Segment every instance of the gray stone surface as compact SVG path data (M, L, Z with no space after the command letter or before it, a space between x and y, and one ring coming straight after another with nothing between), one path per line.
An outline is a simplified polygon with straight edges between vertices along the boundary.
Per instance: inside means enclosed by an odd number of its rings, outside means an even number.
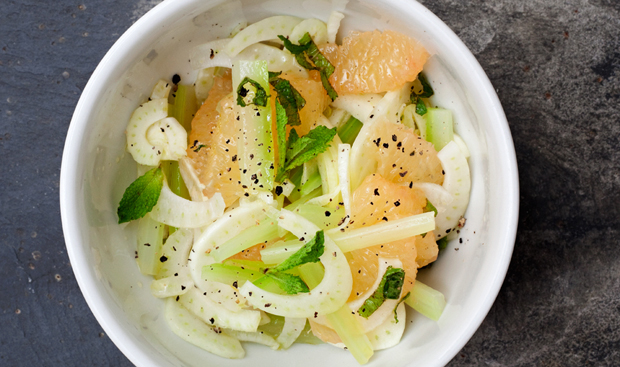
M510 124L518 156L521 190L521 215L516 247L506 280L495 304L479 330L449 366L620 366L620 13L619 0L497 0L493 1L425 0L425 4L459 34L479 60L497 90ZM92 71L114 41L141 15L156 4L155 0L76 1L3 0L0 4L0 243L0 366L127 366L131 365L105 335L88 308L78 288L65 251L59 214L58 193L60 161L66 132L76 102Z

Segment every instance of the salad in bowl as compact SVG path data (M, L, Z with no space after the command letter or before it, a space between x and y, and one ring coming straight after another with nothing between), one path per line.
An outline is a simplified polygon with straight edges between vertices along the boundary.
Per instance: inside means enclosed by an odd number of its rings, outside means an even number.
M452 112L429 102L435 92L422 72L429 54L418 41L395 31L352 32L339 44L335 43L343 13L332 12L326 24L319 19L277 15L234 29L231 36L193 47L189 58L198 75L189 85L178 75L158 81L151 94L132 114L126 129L126 148L139 166L140 176L126 190L117 209L119 223L138 220L136 259L141 273L155 277L149 286L154 297L166 299L165 316L171 330L182 339L221 357L244 358L242 341L263 344L274 349L286 349L298 340L308 343L325 342L347 349L360 364L367 363L375 351L398 345L405 329L407 307L437 321L447 303L442 293L416 279L418 269L432 265L446 242L446 236L463 226L471 185L467 144L454 132Z

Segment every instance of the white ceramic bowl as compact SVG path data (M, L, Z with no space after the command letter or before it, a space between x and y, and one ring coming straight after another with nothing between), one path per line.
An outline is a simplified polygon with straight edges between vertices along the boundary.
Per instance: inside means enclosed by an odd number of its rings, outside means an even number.
M116 208L124 190L136 176L135 162L125 151L125 126L132 111L147 98L157 79L178 73L189 82L194 76L188 61L188 52L193 46L228 34L239 21L246 19L251 23L276 13L327 19L332 8L331 2L312 0L167 0L154 8L127 31L109 51L91 77L76 108L68 133L62 163L60 194L63 229L71 263L82 292L93 313L111 339L133 363L139 366L265 366L284 365L307 366L356 366L356 362L348 353L327 345L295 345L285 352L275 352L266 347L245 343L247 355L245 360L225 360L201 350L179 339L168 330L162 318L162 302L152 297L149 290L150 279L140 274L134 260L135 224L122 227L116 224ZM432 268L420 275L422 281L445 293L448 303L440 322L433 322L414 312L409 312L406 333L398 347L375 353L369 366L444 366L462 348L482 322L498 294L510 261L516 233L518 210L518 177L513 143L503 111L494 89L477 61L455 34L431 12L416 2L399 0L353 0L347 3L340 36L351 30L394 29L410 35L421 41L434 56L424 69L436 91L435 104L454 110L456 130L467 142L471 151L472 190L466 225L461 233L462 245L455 239Z

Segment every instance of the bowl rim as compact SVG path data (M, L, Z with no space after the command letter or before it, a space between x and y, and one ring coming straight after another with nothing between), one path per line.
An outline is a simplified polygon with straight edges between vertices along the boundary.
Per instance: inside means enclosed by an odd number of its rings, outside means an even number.
M86 260L89 255L85 246L81 229L72 225L79 214L78 195L80 185L77 176L77 169L80 156L80 144L86 131L88 113L98 103L97 98L105 89L106 81L120 63L127 52L140 44L140 36L155 31L161 22L191 1L164 0L149 11L125 31L104 56L89 79L78 101L67 132L62 158L59 189L61 220L68 255L79 287L91 311L106 333L123 354L135 365L145 363L155 364L159 361L144 351L142 347L126 332L121 324L112 314L111 310L105 304L103 295L96 291L92 285L98 281L88 269ZM499 272L495 274L492 282L487 290L488 294L461 334L437 360L437 365L445 365L463 348L483 322L498 295L508 270L516 238L519 210L519 187L516 155L512 138L506 117L498 97L488 77L472 53L451 29L437 16L421 4L414 0L383 0L395 9L424 12L428 19L428 26L437 32L437 38L442 38L453 47L452 52L460 56L463 64L467 65L472 77L476 80L478 93L483 95L490 105L485 112L497 121L497 129L493 130L494 137L503 143L499 145L498 159L502 162L504 179L504 202L507 219L502 238L503 250L497 260ZM207 2L218 3L218 0L207 0Z

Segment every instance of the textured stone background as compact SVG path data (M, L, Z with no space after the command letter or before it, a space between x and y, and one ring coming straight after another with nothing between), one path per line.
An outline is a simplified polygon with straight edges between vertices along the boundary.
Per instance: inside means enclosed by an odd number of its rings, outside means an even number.
M514 136L521 178L521 217L514 255L504 286L483 325L449 366L620 366L620 33L620 0L497 0L493 1L427 0L422 2L444 20L471 48L498 91ZM130 366L129 362L112 344L90 312L78 288L65 251L59 213L58 192L60 162L65 136L75 104L92 71L114 41L141 15L156 4L156 0L56 1L27 0L2 0L0 8L0 226L0 366Z

